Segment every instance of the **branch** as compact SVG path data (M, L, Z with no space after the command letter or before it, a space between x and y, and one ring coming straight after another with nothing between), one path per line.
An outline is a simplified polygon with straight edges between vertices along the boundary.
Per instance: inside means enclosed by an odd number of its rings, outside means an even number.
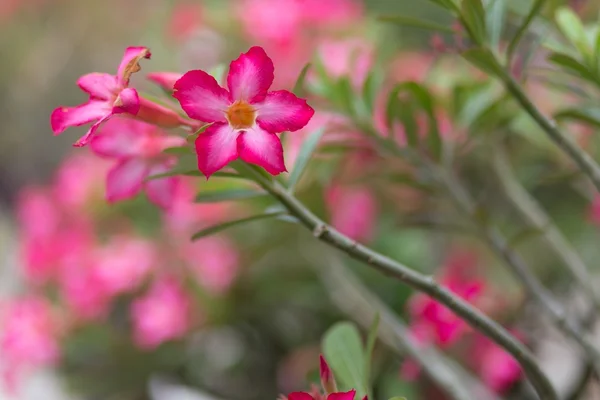
M381 319L378 336L387 346L404 352L419 362L425 372L447 393L457 400L499 400L498 396L491 391L454 361L447 358L433 346L425 347L414 342L408 333L406 326L392 310L371 292L344 266L339 258L331 256L323 267L322 260L310 264L318 265L316 269L327 289L333 302L343 311L365 327L369 326L377 313Z
M530 194L520 185L513 173L504 152L497 151L493 160L493 166L506 195L524 220L530 225L542 231L541 236L556 254L562 261L593 303L596 309L600 309L600 298L594 287L593 282L586 265L579 255L554 224L546 213Z
M385 274L393 277L416 289L425 293L437 300L456 313L473 327L486 335L510 353L522 366L542 400L559 400L552 385L537 364L533 354L500 325L467 302L453 293L437 284L433 278L423 275L392 259L376 252L362 245L342 234L322 221L276 181L264 175L251 166L243 164L244 171L251 174L256 182L276 199L311 232L318 239L340 250L353 258L363 262Z
M508 71L503 68L499 69L503 72L499 77L504 84L505 88L512 96L543 130L555 144L568 154L581 170L585 173L595 186L596 190L600 192L600 167L591 156L581 149L573 139L569 136L564 135L561 131L557 129L555 122L550 120L542 114L534 104L529 99Z
M491 248L511 269L524 285L526 290L553 319L556 324L569 336L579 344L596 370L600 373L600 351L578 326L567 318L565 310L553 296L531 272L526 263L518 254L511 249L506 240L497 229L490 227L474 215L475 209L473 202L468 193L452 176L428 163L429 168L447 189L458 210L462 211L466 215L473 221L479 229L483 238Z

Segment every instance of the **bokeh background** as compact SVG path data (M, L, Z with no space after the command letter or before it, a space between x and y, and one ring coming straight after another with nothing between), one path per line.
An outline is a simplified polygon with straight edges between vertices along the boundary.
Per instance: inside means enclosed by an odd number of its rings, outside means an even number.
M48 117L56 106L80 104L85 96L74 83L81 75L94 71L114 73L125 46L147 45L154 55L133 78L135 88L159 97L163 92L144 77L147 73L161 71L211 70L228 63L251 45L263 45L275 61L276 88L291 88L304 65L320 54L331 74L355 76L374 65L385 72L387 80L422 80L428 72L440 88L459 81L468 82L479 76L449 55L433 68L433 58L440 55L430 32L380 23L377 16L401 14L451 25L443 11L428 3L405 0L324 0L310 3L311 16L297 17L303 12L295 0L205 0L201 1L119 0L0 0L0 250L2 298L33 292L54 300L61 295L44 291L26 279L19 212L26 209L33 185L47 194L58 186L57 170L72 162L71 188L93 186L94 198L81 209L102 232L99 236L127 234L157 243L173 234L163 230L162 214L142 197L111 207L102 203L103 167L74 162L73 154L87 154L87 150L75 150L70 146L85 130L81 127L53 137ZM215 294L206 287L206 274L197 279L201 288L186 289L200 306L182 336L148 349L132 340L127 307L151 285L152 278L128 292L112 297L109 315L78 320L77 313L64 306L74 328L59 336L61 356L52 362L51 373L27 375L17 392L5 388L6 398L25 399L147 399L165 400L194 399L275 399L278 394L306 387L307 380L315 381L321 336L331 324L355 313L331 296L336 284L320 272L337 258L293 224L264 222L236 229L225 237L227 244L218 254L219 242L185 252L189 265L231 265L225 288ZM352 161L341 169L326 161L300 195L312 209L349 230L379 250L425 272L442 276L447 268L469 269L468 275L482 275L481 280L467 278L471 285L488 288L477 304L523 336L546 362L545 367L569 389L586 370L567 343L551 338L556 334L535 318L520 287L482 244L413 225L397 215L410 216L430 206L419 189L403 187L391 195L380 182L369 181L387 166L384 162L361 171L361 190L335 192L327 183L336 173L353 176ZM598 256L596 220L590 212L593 196L562 175L564 165L531 125L521 121L505 129L524 132L511 144L520 166L516 174L548 211L588 262ZM390 354L382 347L376 354L376 399L401 395L411 399L440 399L442 395L400 355ZM411 290L346 260L341 261L407 322L418 312L410 307ZM481 202L496 207L492 215L517 235L518 218L495 201L494 186L478 166L486 156L467 154L462 168L471 187L481 186ZM567 299L573 298L568 281L554 258L533 242L524 251L544 281ZM270 205L265 199L251 199L245 202L195 210L182 209L174 219L180 222L193 212L196 225ZM513 398L528 398L518 370L499 356L499 364L508 366L507 378L497 378L503 395ZM468 341L447 351L477 374L493 361L467 360L475 345ZM562 94L533 85L528 88L538 103L551 109L565 100ZM188 185L190 191L217 189L229 183L194 181ZM570 2L583 16L595 16L598 6L588 2ZM341 50L327 43L344 40L361 41L353 50ZM187 386L206 394L176 392L165 381ZM527 9L529 1L513 1L514 13ZM450 110L444 115L450 126L462 129ZM29 222L43 224L48 214L41 211ZM165 260L162 271L175 267ZM360 65L365 45L367 62ZM358 63L347 69L348 58ZM451 44L451 33L441 38ZM552 8L566 2L553 1ZM63 209L61 218L71 218Z

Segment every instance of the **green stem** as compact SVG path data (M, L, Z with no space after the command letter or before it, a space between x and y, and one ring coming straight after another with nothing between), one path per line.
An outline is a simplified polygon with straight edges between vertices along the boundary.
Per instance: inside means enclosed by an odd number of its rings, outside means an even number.
M522 186L513 174L505 153L497 150L494 157L493 166L504 192L522 218L531 226L541 231L541 238L547 243L549 248L559 257L594 305L596 309L600 309L600 298L593 285L593 281L589 273L589 269L576 251L553 223L550 218L537 202Z
M568 154L571 158L588 177L600 193L600 167L591 156L581 149L571 137L564 135L561 131L557 129L555 122L550 120L541 113L522 90L520 86L508 72L501 68L502 75L498 77L502 80L506 89L512 96L543 130L555 144Z
M263 175L251 166L243 165L247 172L252 174L256 182L274 197L318 239L340 250L354 259L361 261L373 268L387 275L395 278L437 300L453 311L473 327L483 333L511 354L521 365L542 400L558 400L558 396L552 385L538 365L532 353L527 348L500 325L467 302L441 286L431 277L423 275L394 260L360 244L339 232L316 216L282 186L274 180Z

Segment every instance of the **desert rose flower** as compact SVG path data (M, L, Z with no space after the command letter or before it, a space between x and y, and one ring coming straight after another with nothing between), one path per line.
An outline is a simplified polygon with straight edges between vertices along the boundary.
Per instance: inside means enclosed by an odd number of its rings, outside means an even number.
M314 395L304 392L295 392L288 395L287 400L355 400L356 390L352 390L348 392L344 392L332 393L326 396L322 396L318 395L315 397Z
M180 283L170 277L163 277L155 282L148 292L133 302L130 309L134 332L134 341L141 349L152 349L167 341L181 338L187 333L190 327L190 310L191 302Z
M60 351L58 339L60 329L59 322L50 305L44 298L32 297L19 299L15 299L6 304L2 321L3 329L0 338L0 345L3 361L7 364L3 366L4 378L7 384L14 387L16 378L26 369L54 364L60 359Z
M377 203L374 195L368 188L360 186L333 186L326 192L326 203L331 215L331 225L336 229L345 235L355 240L366 241L372 239L374 233L378 211Z
M176 158L162 153L166 148L184 145L186 140L177 136L168 135L155 126L137 120L126 118L115 118L107 123L102 130L91 142L91 148L97 154L103 157L115 159L117 164L107 173L106 188L106 197L109 202L114 202L135 197L143 188L153 203L165 209L171 205L178 181L176 177L168 177L146 181L147 177L169 171L176 162Z
M207 178L230 162L238 158L260 166L273 175L286 171L281 141L276 134L285 131L297 131L306 125L315 112L307 103L290 92L283 90L268 92L274 78L274 67L272 61L261 47L253 47L231 63L227 79L228 90L222 88L212 76L201 70L188 71L182 78L176 82L174 96L180 103L184 111L193 119L212 123L205 132L199 135L195 143L199 169Z
M52 112L51 119L51 126L55 135L62 133L68 128L93 123L87 133L73 145L77 147L85 146L93 136L100 125L114 115L124 113L136 115L140 108L140 100L136 90L128 87L131 75L140 70L139 61L144 58L150 58L151 54L146 47L128 47L125 52L116 76L105 73L92 73L82 76L77 83L82 90L89 94L90 98L87 103L74 107L59 107Z
M173 72L153 72L155 73L150 73L145 77L149 80L160 87L160 88L169 93L172 93L176 81L180 79L183 75L179 73Z
M522 370L518 362L507 352L488 338L482 335L477 334L474 342L471 363L488 387L499 393L505 392L513 386L522 376ZM517 333L517 337L521 336Z

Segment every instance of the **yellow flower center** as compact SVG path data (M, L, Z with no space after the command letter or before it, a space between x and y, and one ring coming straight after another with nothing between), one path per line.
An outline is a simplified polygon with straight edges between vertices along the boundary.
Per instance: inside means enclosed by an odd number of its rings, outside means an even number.
M227 119L232 127L236 129L247 129L253 126L255 121L256 116L256 112L252 105L246 102L242 101L236 101L227 109L226 114Z

